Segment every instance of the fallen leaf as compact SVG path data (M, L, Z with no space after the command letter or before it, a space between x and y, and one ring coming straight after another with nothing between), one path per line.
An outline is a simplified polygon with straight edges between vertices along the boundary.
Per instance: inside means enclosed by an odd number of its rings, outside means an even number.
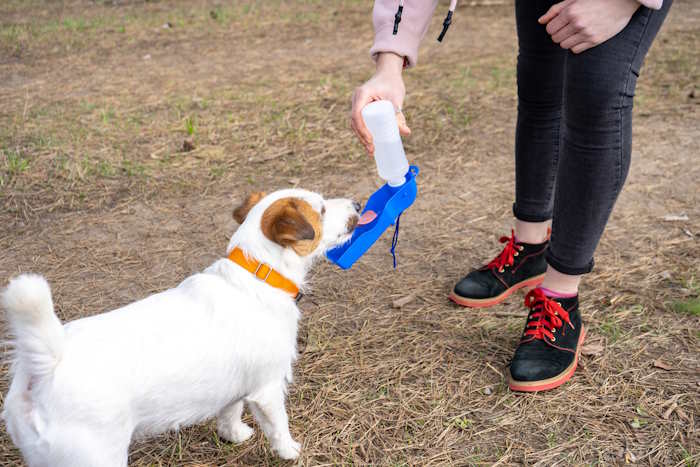
M673 370L674 368L670 365L664 362L660 359L657 359L653 362L653 366L667 371Z
M663 217L663 220L669 222L684 221L688 221L689 219L688 215L684 213L677 215L672 215L670 214Z
M682 395L680 394L676 394L662 404L661 407L666 407L677 401Z
M673 402L669 407L663 414L662 417L666 420L668 420L671 414L675 411L678 406L679 405L675 402Z
M581 354L588 356L598 356L604 352L604 346L599 342L597 343L592 343L584 345L581 350Z
M397 299L393 301L392 306L394 308L400 309L401 308L416 299L415 295L411 294Z
M689 421L689 419L686 413L679 407L677 407L675 411L678 416L682 419L687 422Z
M635 417L630 423L630 426L635 429L637 429L641 428L642 424L639 419L640 418Z

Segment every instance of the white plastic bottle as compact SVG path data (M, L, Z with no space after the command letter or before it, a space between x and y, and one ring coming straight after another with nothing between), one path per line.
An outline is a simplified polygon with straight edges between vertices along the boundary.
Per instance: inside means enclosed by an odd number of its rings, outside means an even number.
M379 100L367 104L361 112L364 121L372 135L375 150L374 155L379 176L386 181L390 187L397 187L405 184L405 176L409 169L409 165L404 150L399 132L394 106L389 100Z

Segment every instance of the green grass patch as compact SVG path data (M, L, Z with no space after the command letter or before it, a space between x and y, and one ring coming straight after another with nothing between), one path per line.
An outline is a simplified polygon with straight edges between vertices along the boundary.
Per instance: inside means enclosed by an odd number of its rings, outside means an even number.
M613 321L607 321L600 324L599 328L601 333L608 337L611 343L613 343L617 341L621 335L621 330L620 326L617 322Z
M700 316L700 297L696 297L688 300L684 300L673 302L672 307L673 311L678 313L687 314L693 316Z
M187 133L189 136L193 136L196 130L195 121L194 117L188 117L186 118L185 119L185 129Z
M4 186L8 181L26 171L29 167L29 160L22 155L19 151L6 149L4 150L0 150L3 169L0 175L0 186Z

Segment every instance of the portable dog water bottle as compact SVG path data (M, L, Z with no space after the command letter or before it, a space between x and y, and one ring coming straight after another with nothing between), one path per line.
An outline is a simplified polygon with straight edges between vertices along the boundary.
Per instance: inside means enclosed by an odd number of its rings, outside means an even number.
M398 239L399 220L401 213L413 203L417 194L416 177L419 171L417 166L409 166L400 137L393 104L385 100L371 102L362 111L362 116L373 137L375 149L375 157L378 173L387 183L370 196L362 213L360 223L355 230L350 241L327 252L326 257L343 269L349 269L376 241L390 225L396 225L391 251L394 256L394 268L396 264L394 252Z

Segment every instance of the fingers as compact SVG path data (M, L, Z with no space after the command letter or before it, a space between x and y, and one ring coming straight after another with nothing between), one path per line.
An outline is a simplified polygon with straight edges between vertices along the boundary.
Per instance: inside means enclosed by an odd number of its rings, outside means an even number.
M569 47L564 47L563 43L574 36L579 32L571 23L569 23L555 34L551 37L553 42L560 44L565 48Z
M571 52L575 53L573 54L578 54L584 51L596 46L597 45L593 42L586 41L586 42L579 43L579 44L571 48Z
M405 136L411 135L411 131L407 124L405 116L402 111L396 114L399 130L400 135Z
M550 22L554 18L559 15L559 14L568 3L568 1L565 1L555 4L542 16L537 20L541 24L546 24Z
M548 22L546 28L547 33L551 36L555 35L558 32L564 28L569 22L566 14L564 13L558 15Z
M361 112L365 105L373 100L367 92L361 87L356 89L355 93L353 95L351 117L351 127L363 146L364 146L368 153L373 153L373 147L371 134L366 126L362 117Z
M571 49L585 42L586 42L586 37L583 33L579 33L571 36L560 42L560 46L564 49Z

